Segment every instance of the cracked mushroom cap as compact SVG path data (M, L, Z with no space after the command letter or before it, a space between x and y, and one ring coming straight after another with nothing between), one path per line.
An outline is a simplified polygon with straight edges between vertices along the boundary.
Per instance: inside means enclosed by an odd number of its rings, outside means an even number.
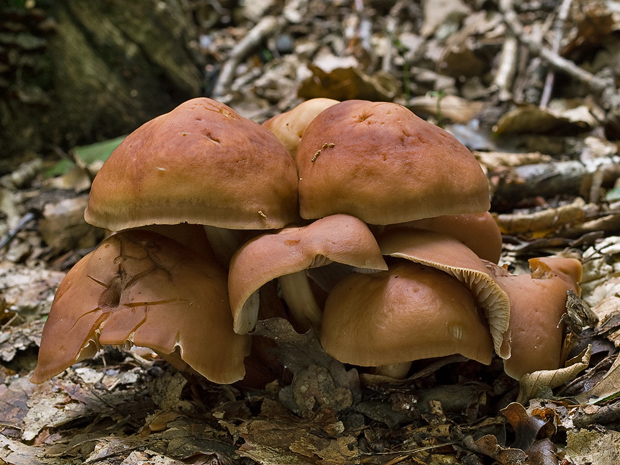
M580 295L579 281L581 280L582 266L578 259L558 257L545 257L529 259L531 274L512 275L502 268L490 265L490 269L494 272L496 280L510 298L511 312L508 338L511 348L511 357L504 361L505 373L518 380L525 374L541 370L551 370L560 368L564 330L564 326L561 322L562 316L566 311L567 293L570 290Z
M492 336L496 353L502 358L506 358L510 355L509 348L505 341L509 323L510 313L510 300L504 291L495 281L493 277L479 257L470 249L452 236L433 231L410 229L395 229L388 231L377 239L384 255L408 260L438 269L453 276L470 289L486 319Z
M459 354L488 365L492 359L493 345L488 329L479 316L475 301L470 291L454 277L431 267L403 260L391 265L389 271L366 274L352 274L336 284L326 301L321 332L321 342L326 352L341 362L370 367L403 363L421 359Z
M249 338L233 333L226 287L226 275L217 265L201 257L177 242L155 233L144 231L126 231L109 237L95 250L78 262L68 273L59 287L43 331L37 365L31 382L40 383L58 374L76 362L93 356L102 345L127 346L136 345L152 349L174 364L181 361L211 381L226 384L241 380L245 374L244 359L249 347Z
M85 216L87 222L96 226L115 231L152 224L196 223L231 229L265 229L280 228L298 219L297 176L294 161L274 135L264 127L239 115L226 105L207 98L196 98L182 104L173 110L146 123L129 135L111 155L94 179Z
M307 127L316 116L325 109L338 103L338 100L326 98L314 98L301 103L291 110L287 112L277 115L264 122L263 126L267 127L280 141L294 159L296 158L297 150L302 137Z
M235 331L240 334L244 334L253 329L257 320L257 291L266 283L274 279L334 262L344 264L359 269L386 270L387 266L384 260L374 237L364 222L352 216L340 214L326 217L302 227L288 227L274 233L267 233L252 239L242 246L232 258L229 274L229 292Z
M307 128L298 147L296 160L299 176L300 213L303 218L312 219L338 213L346 213L357 217L370 224L385 225L444 215L486 212L490 207L487 178L474 155L449 133L423 120L404 107L393 103L350 100L333 105L317 115Z

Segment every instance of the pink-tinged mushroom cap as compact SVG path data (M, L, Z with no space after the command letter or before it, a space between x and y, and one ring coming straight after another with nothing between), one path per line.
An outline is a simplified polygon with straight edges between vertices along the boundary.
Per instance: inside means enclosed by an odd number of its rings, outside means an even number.
M578 284L581 279L582 266L578 259L558 257L546 257L529 259L531 274L512 275L501 268L490 265L490 269L494 272L496 280L510 298L511 312L508 339L511 349L511 357L503 362L506 374L518 380L525 374L541 370L551 370L560 368L564 326L561 319L566 310L567 292L571 290L579 295L580 289Z
M502 237L501 232L493 216L489 211L484 213L472 214L448 215L422 219L404 223L400 223L392 226L397 228L410 227L420 229L430 230L450 235L462 242L473 251L482 259L495 263L498 263L501 256L502 248Z
M153 224L176 224L184 222L233 229L270 229L282 227L298 219L297 174L294 162L284 147L268 129L240 115L222 103L206 98L196 98L182 104L173 110L146 123L129 135L111 155L94 179L85 216L86 221L93 225L115 231Z
M109 237L93 252L87 255L71 269L59 287L43 331L38 362L32 378L33 382L40 383L58 374L76 362L92 356L103 345L125 346L133 344L153 349L168 360L180 359L198 373L217 383L232 383L244 377L244 359L249 348L249 339L233 332L227 292L226 275L217 265L167 237L149 231L126 231Z
M326 98L314 98L301 103L291 110L273 117L263 123L280 141L294 159L296 158L297 150L302 137L307 127L316 116L325 109L338 103L338 100Z
M506 358L510 356L509 348L505 342L506 333L508 329L510 314L510 303L507 295L494 279L480 258L470 249L452 236L433 231L413 229L409 228L399 229L395 228L388 231L379 237L378 242L384 255L405 259L436 268L453 276L464 284L472 292L488 323L490 332L492 336L496 353L502 358Z
M298 148L296 160L299 176L300 213L303 218L313 219L337 213L346 213L357 217L370 224L385 225L444 215L486 212L490 207L488 181L479 164L471 152L446 131L423 120L404 107L393 103L352 100L339 103L324 110L308 125Z
M458 354L486 364L490 363L493 351L493 344L487 327L479 316L475 301L470 291L454 277L434 268L403 260L391 265L389 271L366 274L353 274L340 281L329 294L325 307L321 335L321 342L326 352L341 362L373 367L405 363L420 359Z
M288 227L274 233L267 233L250 240L239 249L231 260L228 285L235 331L240 334L244 334L253 329L256 323L258 307L256 293L266 283L273 279L296 274L310 268L326 265L332 262L341 263L359 269L386 270L387 266L384 260L374 237L364 222L352 216L340 214L326 217L303 227ZM304 286L305 274L299 286ZM298 288L296 292L302 292L303 288Z

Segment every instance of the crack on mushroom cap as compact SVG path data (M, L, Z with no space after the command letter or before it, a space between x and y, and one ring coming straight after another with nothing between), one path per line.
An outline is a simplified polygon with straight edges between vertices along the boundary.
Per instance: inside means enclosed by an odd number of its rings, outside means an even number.
M232 320L227 301L225 272L202 257L197 256L177 242L155 233L143 231L127 231L110 237L103 242L98 249L85 257L69 272L61 284L44 329L38 363L32 378L34 382L41 382L61 372L75 362L93 355L102 345L123 346L137 345L151 348L161 355L168 355L175 352L193 369L210 380L220 383L230 383L240 380L244 374L243 360L249 348L249 338L232 333ZM209 337L205 336L210 328L220 332Z

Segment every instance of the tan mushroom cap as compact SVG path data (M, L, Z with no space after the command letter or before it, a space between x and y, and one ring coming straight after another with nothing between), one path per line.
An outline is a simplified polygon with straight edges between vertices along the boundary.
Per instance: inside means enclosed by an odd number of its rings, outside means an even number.
M229 384L244 377L244 359L249 347L249 338L233 333L226 287L226 275L219 267L176 242L158 234L146 231L127 231L109 237L93 252L87 255L71 269L59 287L43 331L38 362L32 378L33 382L40 383L58 374L76 362L94 355L101 345L127 346L132 344L153 349L165 358L178 356L194 370L213 382Z
M314 118L325 109L338 103L338 100L326 98L314 98L301 103L289 111L275 116L264 122L263 126L267 127L280 141L294 159L296 158L297 150L302 137L307 127Z
M580 293L579 283L582 269L581 263L577 259L558 257L546 257L529 259L531 274L511 275L501 268L490 266L496 274L495 279L508 295L511 303L511 312L508 336L511 347L511 357L504 361L505 373L518 380L525 374L541 370L550 370L560 368L563 339L563 325L561 319L566 310L567 291L572 290L578 294Z
M257 306L252 296L266 283L276 278L333 262L345 264L359 269L386 270L387 266L384 260L374 237L364 222L352 216L341 214L326 217L303 227L287 227L275 233L267 233L250 240L239 249L231 260L228 285L235 332L244 334L253 329L257 319Z
M496 353L503 358L510 357L509 347L505 342L510 316L510 302L508 296L495 280L479 257L470 249L452 236L433 231L395 228L387 232L378 238L378 242L384 255L401 258L433 267L453 276L470 289L478 304L483 311L491 333Z
M487 178L472 153L447 132L423 120L404 107L393 103L352 100L342 102L328 108L315 117L306 130L299 145L296 160L299 176L300 213L303 218L312 219L338 213L346 213L357 217L370 224L382 225L410 221L423 218L466 213L482 213L490 209Z
M234 229L263 229L280 228L298 219L297 176L294 161L274 135L264 127L240 115L222 103L206 98L196 98L182 104L173 110L146 123L129 135L112 154L94 178L84 219L91 224L115 231L152 224L174 224L185 222Z
M423 219L394 225L394 227L409 227L434 231L450 235L462 242L482 259L495 263L498 263L501 256L502 248L502 237L501 232L490 211L485 213L471 214L449 215Z
M420 359L459 354L485 364L491 363L493 345L486 325L481 321L471 292L456 279L443 272L430 267L406 261L400 261L391 266L389 271L367 274L353 274L339 282L329 295L325 306L321 336L321 342L326 352L341 362L362 366L377 366L408 362Z

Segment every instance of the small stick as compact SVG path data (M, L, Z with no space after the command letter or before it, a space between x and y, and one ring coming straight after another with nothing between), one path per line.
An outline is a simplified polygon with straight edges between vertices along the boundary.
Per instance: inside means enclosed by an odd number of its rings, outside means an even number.
M504 40L500 56L500 60L494 80L494 85L497 89L500 101L508 101L512 96L511 88L517 67L518 45L516 38L510 35Z
M560 70L590 87L590 89L599 94L603 93L609 85L607 81L598 77L574 64L572 61L567 60L545 47L528 36L519 20L513 7L512 0L500 0L500 9L504 16L504 21L521 43L525 44L532 53L539 56L540 58L556 70Z
M236 68L245 57L257 46L273 33L280 24L277 18L273 16L266 16L259 21L237 45L231 50L230 55L222 67L211 96L216 99L222 98L228 91L234 78L234 73Z
M27 224L34 220L37 216L32 212L28 212L23 216L15 227L6 233L0 240L0 251L9 244L21 230L25 228Z
M560 49L562 38L562 32L569 13L572 0L563 0L554 26L554 39L552 49L553 53L558 53ZM546 108L550 100L555 78L555 74L553 70L548 70L540 103L540 108Z

